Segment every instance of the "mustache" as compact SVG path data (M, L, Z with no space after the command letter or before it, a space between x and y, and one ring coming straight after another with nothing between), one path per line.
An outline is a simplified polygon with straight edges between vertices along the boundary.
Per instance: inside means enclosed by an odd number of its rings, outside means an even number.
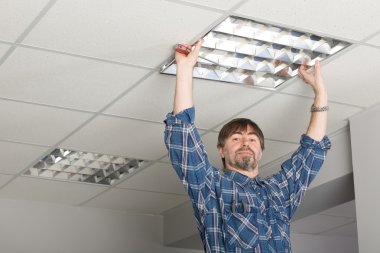
M248 147L244 147L246 148L241 148L236 151L236 153L240 152L249 151L254 154L256 153L250 148Z

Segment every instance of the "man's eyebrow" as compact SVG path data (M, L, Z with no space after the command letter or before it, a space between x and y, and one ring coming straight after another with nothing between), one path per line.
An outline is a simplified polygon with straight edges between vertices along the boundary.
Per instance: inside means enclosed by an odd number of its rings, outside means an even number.
M234 131L234 133L233 131L231 135L236 134L242 135L244 133L241 131ZM257 132L253 131L246 133L249 135L254 135L259 136Z

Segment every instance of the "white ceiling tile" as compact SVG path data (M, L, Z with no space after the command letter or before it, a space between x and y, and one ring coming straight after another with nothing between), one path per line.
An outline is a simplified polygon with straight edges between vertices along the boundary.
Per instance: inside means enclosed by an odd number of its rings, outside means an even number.
M108 114L143 119L154 121L161 122L165 119L167 113L172 112L174 94L175 80L175 76L159 74L158 72L149 77L128 93L104 112Z
M228 84L212 81L194 79L194 103L196 107L196 125L201 128L209 128L221 123L222 121L269 94L267 90ZM162 122L168 112L172 111L174 95L175 81L175 76L162 75L157 73L149 78L134 89L108 109L105 113L143 119L147 119Z
M328 92L329 100L344 103L360 106L368 107L375 104L380 103L380 86L378 81L378 63L380 60L380 49L366 46L358 46L349 51L325 65L322 62L322 71ZM308 96L312 96L311 89L301 81L298 80L288 87L286 87L283 91L287 93L304 95Z
M158 163L137 172L113 189L98 196L107 187L103 186L21 177L14 179L14 175L39 158L48 148L64 138L93 114L11 101L18 100L90 111L97 111L128 89L149 70L126 66L111 64L107 60L123 62L145 66L151 69L173 55L173 45L178 42L191 42L206 31L232 7L245 1L187 0L154 1L90 0L78 1L57 1L21 43L64 52L61 54L19 46L0 67L0 99L0 141L0 188L0 197L55 202L76 205L97 196L89 202L89 206L158 214L189 200L170 163ZM363 40L371 35L375 35L363 42L376 46L353 46L324 62L322 69L329 90L330 107L328 132L332 132L348 124L345 119L367 107L380 103L380 88L377 75L380 56L380 36L378 32L380 2L366 0L354 2L322 0L318 2L293 0L286 2L286 8L277 1L270 0L265 2L247 1L235 13L254 19L271 23L353 40ZM107 110L107 114L143 119L143 121L100 115L68 139L63 145L72 149L154 160L167 154L163 141L163 118L172 109L175 80L175 76L159 75L158 70ZM237 117L250 117L262 127L267 140L260 175L265 175L267 166L278 167L277 163L270 162L294 150L309 121L311 100L300 96L313 97L310 89L297 79L284 86L280 94L275 94ZM197 109L196 126L206 129L216 126L268 95L268 91L255 88L196 79L194 83L194 101ZM0 1L0 58L10 47L9 42L13 42L19 37L50 1L40 0L29 2L18 0ZM354 204L346 203L300 223L295 222L301 232L310 233L321 231L325 234L355 236L356 230ZM212 163L221 168L221 160L216 150L217 133L213 132L202 137ZM322 170L315 182L327 180L347 172L349 166L329 172ZM6 140L25 143L43 144L39 146L14 143ZM74 57L69 54L78 54L94 58ZM339 148L338 156L349 151Z
M168 154L167 152L163 158L159 160L160 162L169 163L170 165L170 161L168 155Z
M99 116L92 121L77 132L63 143L61 147L75 150L102 153L112 155L118 155L126 157L143 159L148 160L154 160L159 158L166 154L166 150L163 137L164 131L164 124L146 122L135 120L106 116Z
M45 145L49 146L53 145L70 133L91 116L89 113L83 113L72 111L36 105L0 100L0 118L2 122L6 122L6 124L0 124L0 139Z
M196 107L196 123L198 127L207 128L213 127L231 117L252 104L270 94L269 92L263 89L223 83L214 81L195 79L194 82L194 103Z
M203 6L214 8L222 10L227 10L234 6L235 5L241 1L239 0L181 0L178 2L186 2Z
M293 151L295 151L298 145L290 143L280 142L268 140L265 140L265 148L262 159L260 162L260 166L263 166L268 163L276 159ZM216 146L217 145L218 133L211 132L201 137L204 144L210 161L214 166L218 168L222 168L223 166L221 159ZM262 176L267 176L267 173L264 171L259 173Z
M113 100L122 92L130 87L140 78L149 71L146 70L113 64L65 55L23 48L18 48L6 61L0 68L0 81L1 97L58 106L93 111L98 111Z
M37 159L42 156L47 152L48 148L22 144L15 143L5 142L0 141L0 162L1 160L0 169L0 173L12 174L16 174L20 172Z
M312 215L295 221L291 223L291 229L293 233L297 233L316 234L324 232L332 229L338 227L351 223L354 221L352 218L340 217L321 215L317 214L319 215Z
M380 46L380 33L379 33L365 42L368 42L366 43L372 44L376 46Z
M61 181L34 178L30 177L22 177L17 178L2 189L0 191L0 198L10 198L30 200L53 202L71 205L77 205L93 197L106 189L104 186L101 186L86 184L65 182Z
M305 96L312 98L314 97L314 95L313 91L310 87L310 86L298 78L294 78L292 82L286 83L284 84L284 88L280 91L287 94L293 94ZM330 80L326 78L325 71L326 73L325 67L322 61L321 66L322 64L322 72L328 94L330 90L332 85L336 85L335 84L331 84Z
M12 179L13 177L12 175L8 175L0 174L0 187L1 187Z
M85 206L116 209L121 210L132 212L136 212L148 214L159 214L166 210L170 209L188 200L187 196L142 191L130 190L117 188L113 188L85 204Z
M348 202L334 207L330 209L326 210L320 213L322 214L334 216L338 216L352 218L356 219L356 211L355 200L353 200Z
M260 165L262 166L276 159L296 150L297 149L299 145L297 144L282 142L267 140L265 140L265 151L264 149L262 160L260 161Z
M380 8L380 2L371 0L355 1L337 1L321 0L316 4L312 1L302 1L294 0L286 1L286 8L276 0L270 0L268 1L248 1L239 8L235 13L249 16L253 19L265 20L269 22L279 23L285 26L297 27L313 31L317 33L321 33L357 40L361 40L379 30L380 16L378 11Z
M222 15L219 13L166 1L152 1L148 0L132 1L114 0L110 1L100 0L93 0L81 1L69 0L57 2L53 7L27 37L24 42L31 45L106 59L154 67L173 54L173 45L178 42L187 42L191 40Z
M1 33L0 35L0 39L3 40L14 42L18 37L27 27L40 12L48 2L48 0L36 0L32 1L14 0L2 0L0 3L0 29Z
M10 47L9 45L4 44L0 44L0 60L2 57L7 51Z
M292 152L294 152L299 146L298 144L294 144L290 143L265 140L265 150L264 150L262 159L260 163L261 168L262 167L267 165L271 162L280 158L288 154L290 155L284 159L286 159L290 158ZM266 169L267 167L260 170L260 176L263 178L267 177L280 170L281 168L282 167L278 166L273 170L274 169Z
M331 235L342 236L356 237L358 236L357 229L357 223L355 222L348 224L326 232L320 234L322 235L331 236Z
M288 141L298 143L302 134L305 133L310 119L310 107L313 101L313 100L306 98L281 94L277 94L265 100L252 108L237 116L237 117L250 118L258 124L264 133L264 136L269 139ZM360 109L354 107L346 106L339 104L330 103L330 110L328 114L328 124L327 133L335 131L347 125L346 119L352 115L360 111Z
M175 171L170 164L166 163L155 163L155 164L142 170L138 172L121 183L116 186L122 188L150 191L187 195L187 194Z

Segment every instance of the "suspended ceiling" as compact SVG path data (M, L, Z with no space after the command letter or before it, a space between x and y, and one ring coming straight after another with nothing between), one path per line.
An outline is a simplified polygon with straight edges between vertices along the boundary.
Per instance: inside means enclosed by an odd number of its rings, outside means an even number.
M380 4L375 1L287 1L285 6L281 1L220 0L216 1L147 0L135 1L90 1L6 0L0 2L0 198L10 198L52 202L77 206L117 209L141 213L160 214L189 201L169 164L163 142L163 118L171 109L176 77L159 74L160 67L173 57L173 46L179 42L192 43L229 15L238 16L345 40L354 45L321 63L328 90L330 107L328 132L332 135L346 128L350 117L380 103L380 85L378 77L378 63L380 59ZM250 117L264 129L267 148L260 166L267 167L296 148L300 134L305 131L309 118L309 109L312 102L312 92L299 79L292 79L275 92L252 87L202 80L194 80L194 97L197 110L197 123L212 162L217 165L221 164L215 148L217 132L225 122L234 117ZM152 161L143 170L129 176L122 182L112 187L39 179L23 176L23 172L56 147L128 157Z

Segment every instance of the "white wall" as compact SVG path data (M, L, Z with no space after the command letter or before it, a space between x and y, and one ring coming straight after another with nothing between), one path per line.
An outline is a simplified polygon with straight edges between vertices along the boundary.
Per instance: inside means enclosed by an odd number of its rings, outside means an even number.
M150 252L161 253L200 253L204 251L163 247L163 217L151 215L131 214L119 211L93 208L73 207L55 204L22 200L8 199L0 199L0 252L11 253L61 253L119 253L123 252L140 253ZM338 237L298 234L292 234L293 253L358 253L356 239L346 237Z
M293 253L358 253L358 244L356 238L352 237L325 236L318 235L300 234L291 234L292 247Z
M200 251L187 250L163 247L162 240L163 222L161 216L130 214L120 211L90 208L76 207L29 201L5 199L0 199L0 252L11 253L53 253L57 252L84 253L138 253L142 252L175 253L199 253Z
M380 106L376 106L356 116L350 120L351 139L352 147L352 154L354 177L355 193L359 248L361 253L366 253L379 252L380 244L378 229L380 226L379 212L380 214L380 204L379 200L380 192L380 165L379 161L380 127Z

